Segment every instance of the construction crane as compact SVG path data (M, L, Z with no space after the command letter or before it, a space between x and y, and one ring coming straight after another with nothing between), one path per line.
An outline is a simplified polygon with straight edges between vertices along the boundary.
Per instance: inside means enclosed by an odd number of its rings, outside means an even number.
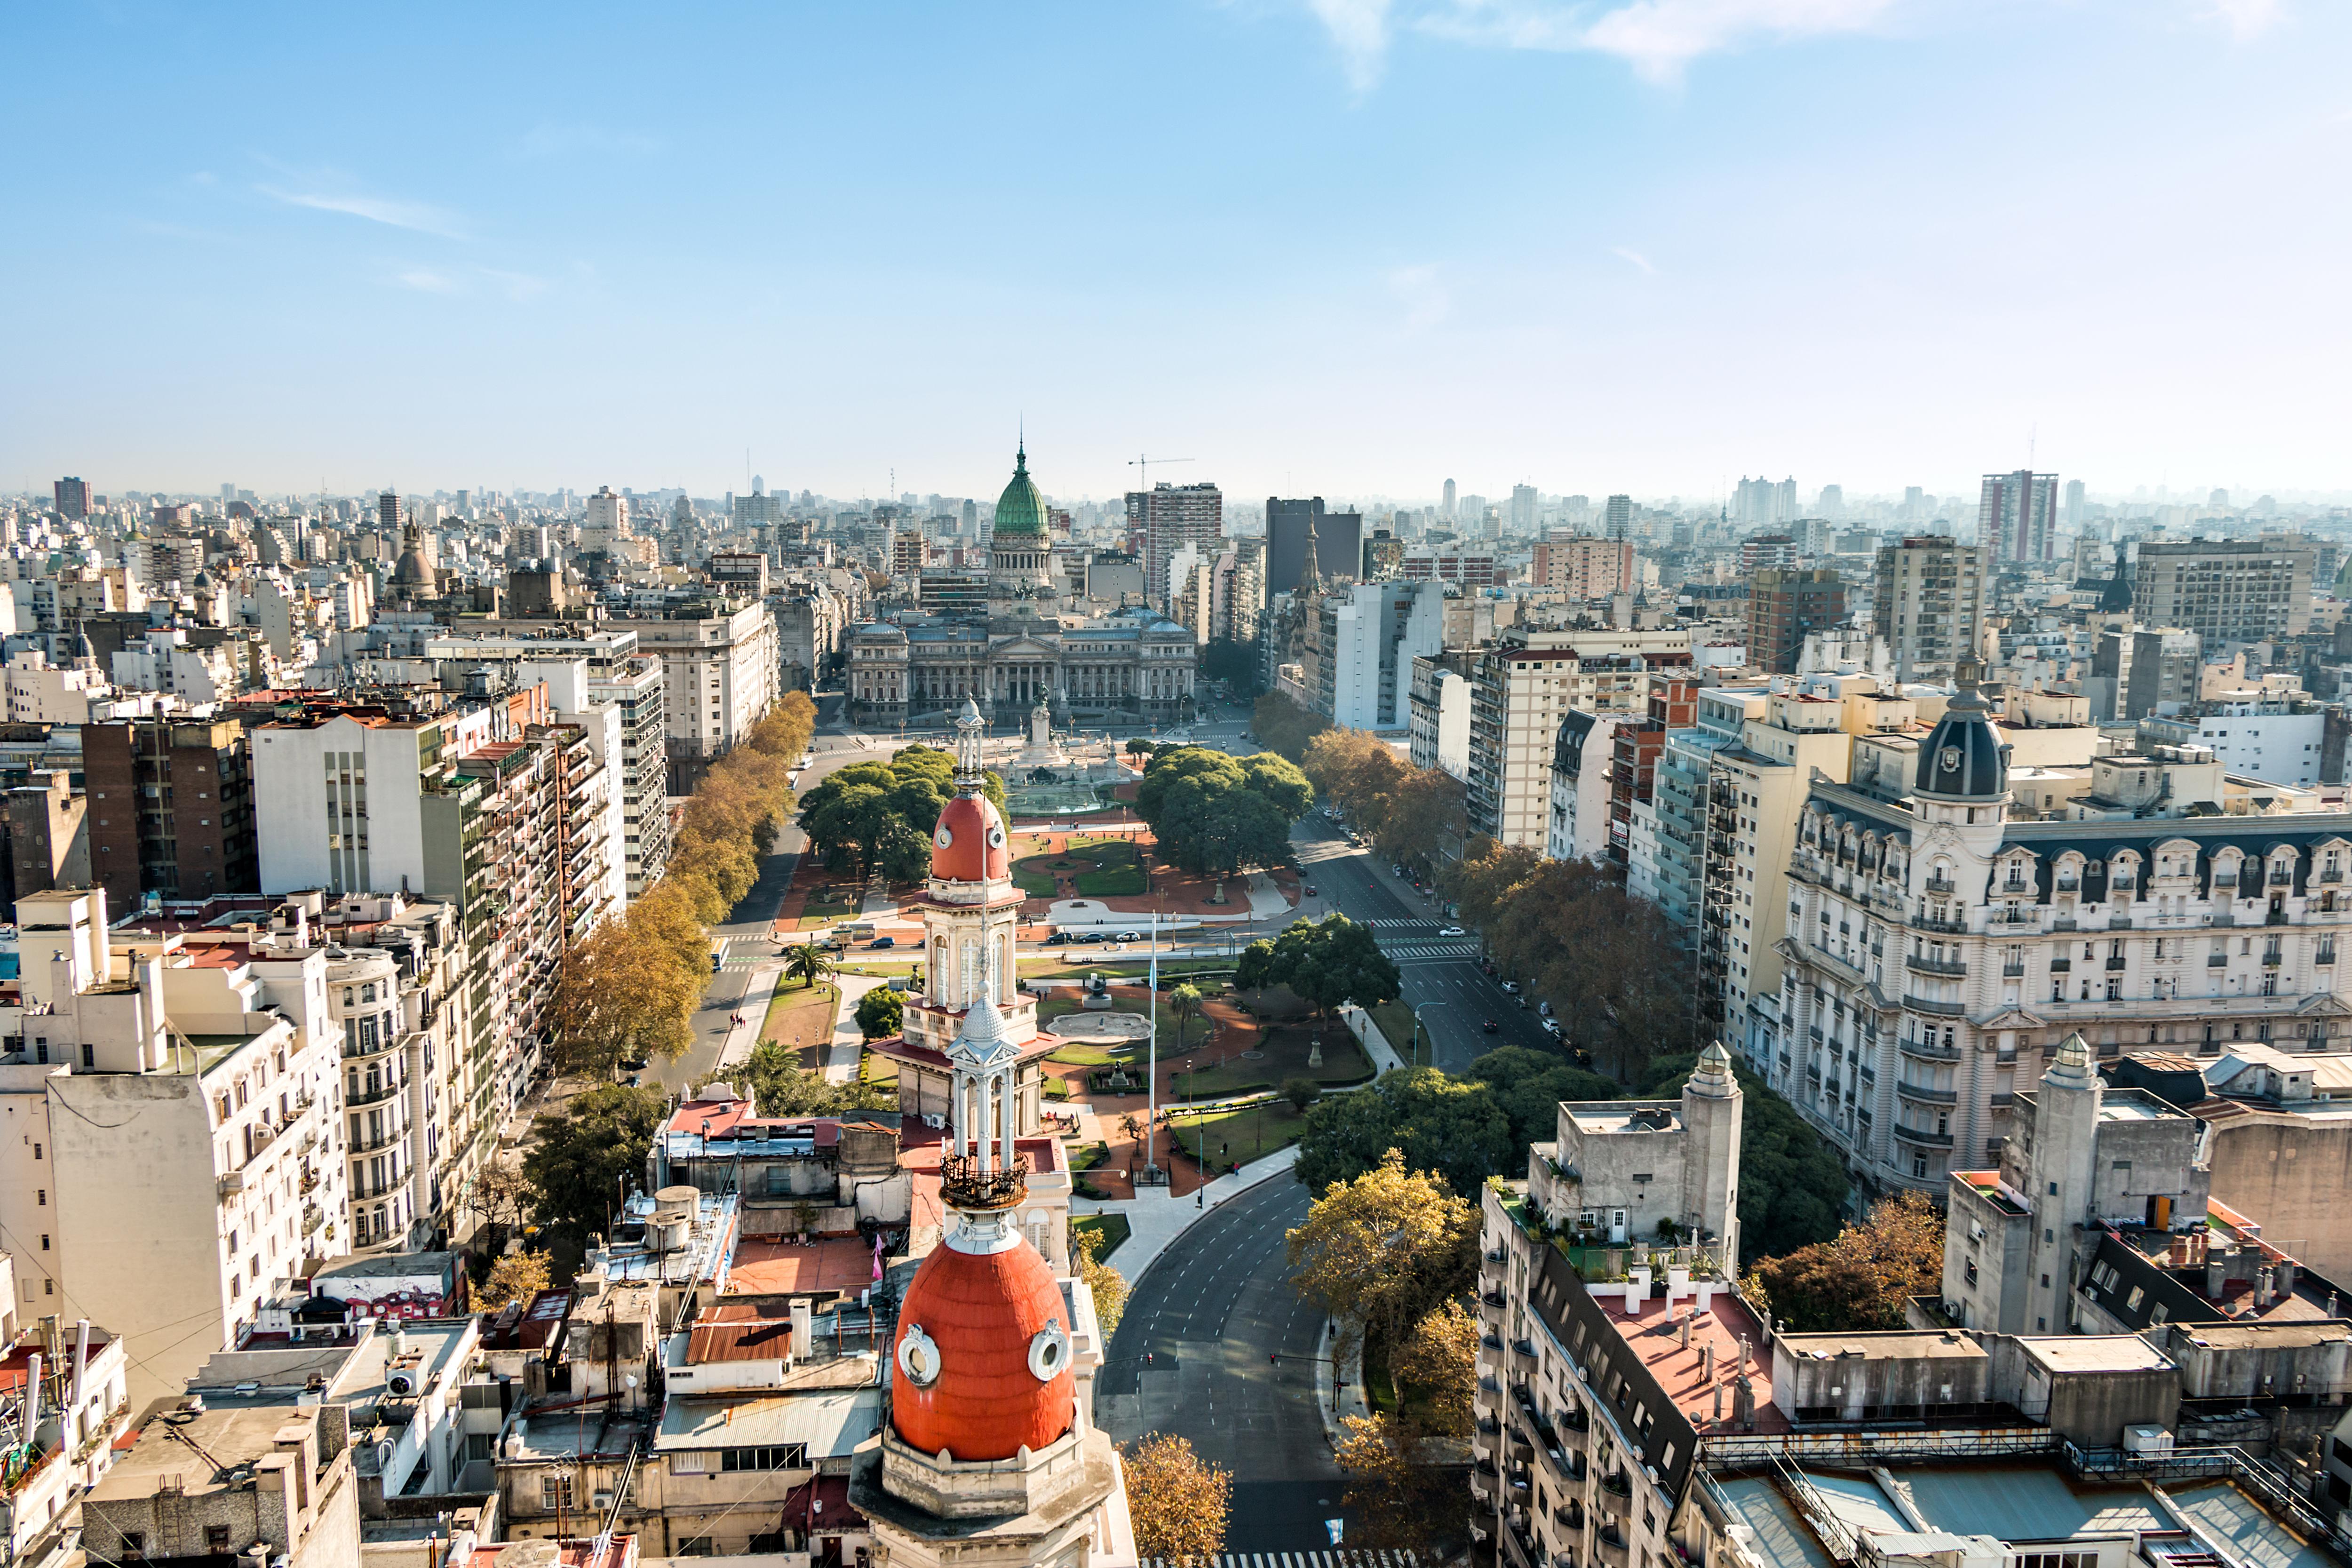
M1140 471L1141 488L1147 491L1150 489L1148 471L1150 464L1157 463L1163 465L1188 463L1196 460L1190 458L1163 458L1152 459L1140 454L1137 459L1129 460L1128 466L1138 467Z

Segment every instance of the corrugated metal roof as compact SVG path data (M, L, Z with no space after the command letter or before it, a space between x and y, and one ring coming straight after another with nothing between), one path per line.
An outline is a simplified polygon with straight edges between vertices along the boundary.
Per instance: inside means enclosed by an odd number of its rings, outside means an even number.
M871 1388L851 1393L827 1393L734 1399L671 1398L665 1407L654 1447L665 1452L806 1444L810 1458L847 1457L882 1425L882 1390Z

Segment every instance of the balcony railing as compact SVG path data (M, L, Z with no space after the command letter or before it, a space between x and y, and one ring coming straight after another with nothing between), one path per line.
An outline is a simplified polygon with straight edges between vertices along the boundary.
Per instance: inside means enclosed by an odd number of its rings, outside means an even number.
M1958 1017L1964 1015L1966 1008L1964 1003L1936 998L1925 998L1906 994L1902 1005L1908 1010L1942 1016Z
M1965 961L1938 959L1916 954L1906 956L1906 967L1913 972L1939 976L1964 977L1968 972Z
M1958 1061L1961 1058L1961 1050L1956 1046L1947 1047L1937 1041L1906 1039L1898 1042L1899 1052L1922 1059L1944 1061Z
M1898 1121L1893 1128L1894 1134L1899 1140L1917 1146L1934 1148L1950 1148L1953 1143L1952 1134L1946 1132L1937 1132L1908 1127Z
M1957 1100L1957 1090L1917 1085L1898 1081L1896 1088L1898 1095L1919 1102L1929 1103L1954 1104Z

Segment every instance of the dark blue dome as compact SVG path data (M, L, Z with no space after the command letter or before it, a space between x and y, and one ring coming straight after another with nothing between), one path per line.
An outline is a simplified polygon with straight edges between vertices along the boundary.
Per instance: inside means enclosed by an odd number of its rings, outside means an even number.
M2001 744L1989 719L1990 709L1973 685L1964 682L1920 752L1914 784L1918 792L1941 797L1998 798L2006 789L2006 746Z

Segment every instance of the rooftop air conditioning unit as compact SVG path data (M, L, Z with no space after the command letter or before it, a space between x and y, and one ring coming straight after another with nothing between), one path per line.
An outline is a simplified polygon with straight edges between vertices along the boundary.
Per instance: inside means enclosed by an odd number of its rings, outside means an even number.
M386 1377L386 1388L394 1396L406 1397L414 1395L416 1392L416 1379L414 1373L407 1372L395 1372Z

